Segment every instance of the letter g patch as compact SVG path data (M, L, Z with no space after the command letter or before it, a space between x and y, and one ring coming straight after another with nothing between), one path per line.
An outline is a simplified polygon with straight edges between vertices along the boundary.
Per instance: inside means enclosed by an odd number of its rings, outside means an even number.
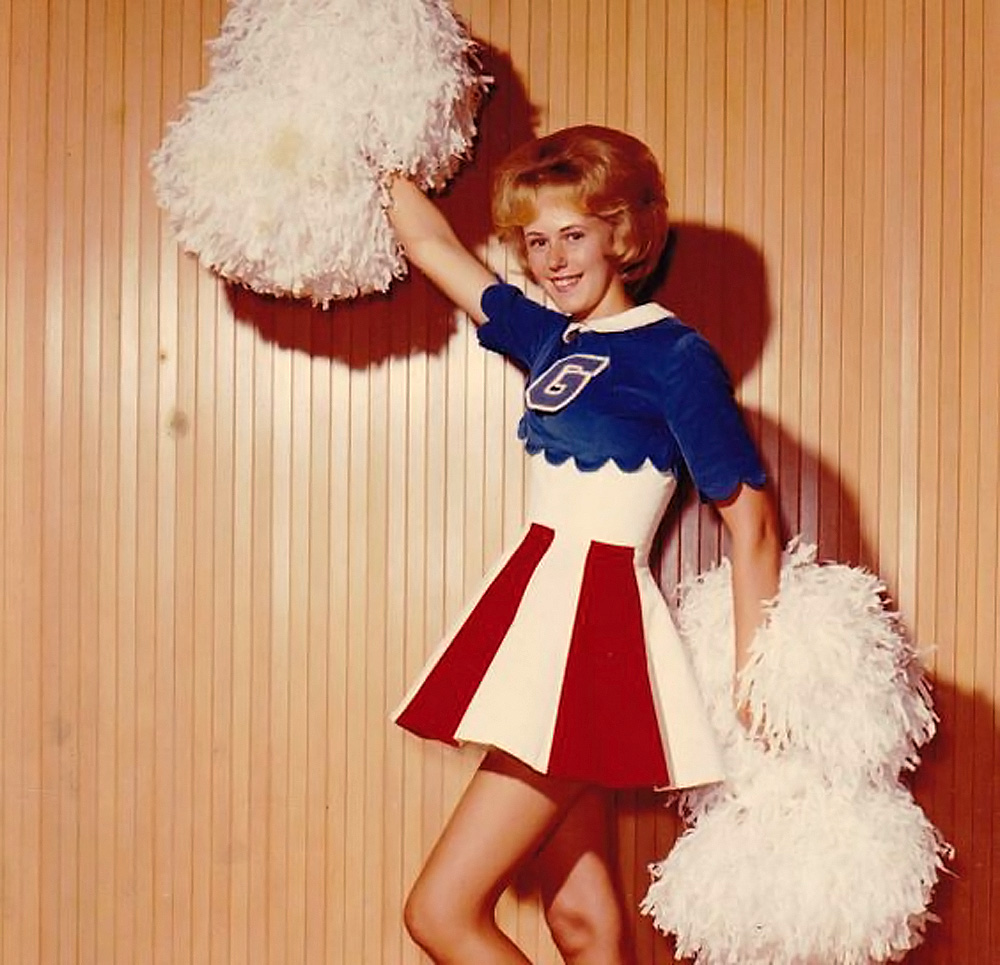
M525 393L527 407L535 411L550 413L560 411L576 398L591 380L608 366L610 361L609 357L581 354L574 354L556 362L529 384Z

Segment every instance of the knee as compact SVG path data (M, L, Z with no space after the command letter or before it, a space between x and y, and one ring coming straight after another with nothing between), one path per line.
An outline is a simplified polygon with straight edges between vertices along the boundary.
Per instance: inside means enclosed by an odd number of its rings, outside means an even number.
M623 929L620 911L617 906L587 900L587 896L561 894L555 898L546 910L546 920L556 946L566 961L571 962L586 955L593 956L601 951L605 955L602 960L617 961L623 945Z
M413 941L429 954L440 953L454 945L462 933L461 914L453 896L431 882L418 879L406 901L403 914L405 926Z

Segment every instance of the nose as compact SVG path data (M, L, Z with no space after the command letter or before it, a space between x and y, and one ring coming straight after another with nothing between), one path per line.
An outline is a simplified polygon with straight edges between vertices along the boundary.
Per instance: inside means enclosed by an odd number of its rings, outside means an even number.
M565 266L566 262L565 247L564 242L560 239L555 239L550 243L548 251L548 264L550 269L557 269Z

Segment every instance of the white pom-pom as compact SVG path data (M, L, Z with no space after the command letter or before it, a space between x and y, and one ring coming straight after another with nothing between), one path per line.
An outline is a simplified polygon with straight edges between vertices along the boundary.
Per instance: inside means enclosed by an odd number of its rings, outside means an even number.
M815 563L815 547L792 542L782 568L779 593L752 644L750 658L742 676L741 691L749 707L753 730L774 750L792 746L812 754L830 778L850 778L860 771L885 771L893 777L918 761L917 749L934 736L936 721L917 656L894 615L883 606L884 585L867 571L843 565ZM731 678L733 643L730 567L728 561L684 587L678 618L717 729L730 740L739 729L732 711Z
M767 624L756 635L740 686L751 712L750 735L736 720L732 690L734 655L731 573L727 562L684 585L677 619L723 748L726 781L680 794L681 813L690 826L664 861L651 868L654 878L641 907L662 931L675 935L677 953L703 965L867 965L898 959L921 940L938 874L951 851L898 779L902 768L915 766L918 748L934 734L935 718L915 654L893 615L883 607L883 586L867 572L840 565L817 565L814 548L792 543L783 563L779 594L769 607Z
M921 942L931 895L948 848L906 790L899 786L830 786L801 759L795 766L766 768L750 793L725 795L677 843L665 860L651 869L655 878L641 906L660 930L675 935L678 956L691 956L700 965L863 965L894 960Z
M406 268L385 212L385 181L388 173L404 172L426 188L442 187L467 152L475 134L475 114L485 83L473 68L472 43L443 0L234 0L212 51L211 78L205 88L191 96L185 114L171 126L151 162L158 202L166 209L181 244L217 273L264 293L311 297L316 304L386 289Z

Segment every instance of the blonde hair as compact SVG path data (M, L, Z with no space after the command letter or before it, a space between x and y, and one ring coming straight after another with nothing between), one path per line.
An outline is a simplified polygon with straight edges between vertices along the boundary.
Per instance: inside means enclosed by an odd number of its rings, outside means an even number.
M613 229L613 251L619 274L629 292L640 288L658 266L668 233L667 201L662 174L653 153L638 139L614 129L593 125L584 125L564 129L527 143L512 151L501 163L493 177L492 218L502 240L512 245L524 269L528 264L523 228L537 216L537 192L544 187L565 188L583 213L604 219Z

